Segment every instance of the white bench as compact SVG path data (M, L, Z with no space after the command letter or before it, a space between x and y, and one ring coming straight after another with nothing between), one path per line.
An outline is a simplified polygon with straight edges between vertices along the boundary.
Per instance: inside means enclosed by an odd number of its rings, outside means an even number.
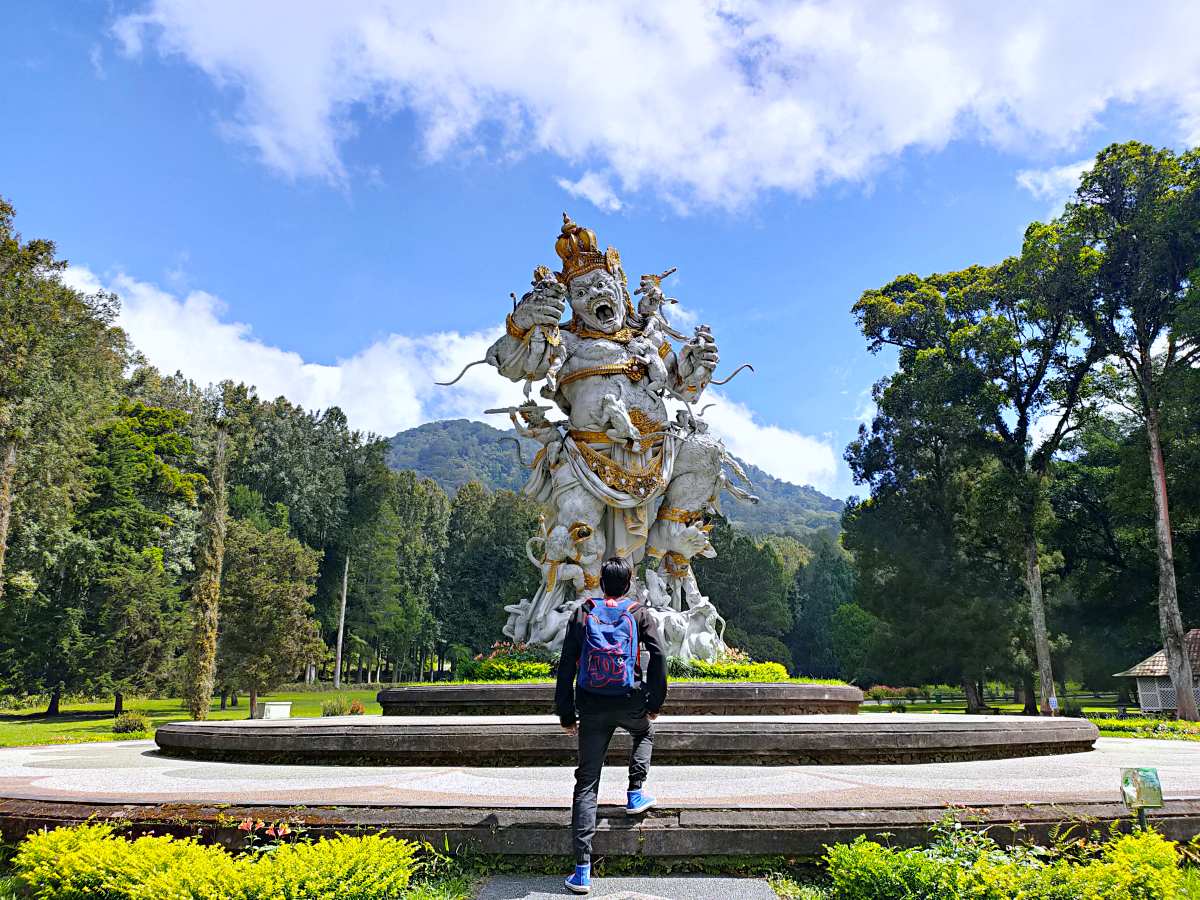
M265 719L277 719L290 718L292 702L288 701L280 701L264 702L266 701L257 703L256 718Z

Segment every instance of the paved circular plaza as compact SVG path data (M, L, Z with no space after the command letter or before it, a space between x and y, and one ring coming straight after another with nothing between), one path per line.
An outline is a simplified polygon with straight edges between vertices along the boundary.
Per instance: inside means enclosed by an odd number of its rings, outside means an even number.
M764 766L656 766L649 782L660 804L645 820L629 821L614 808L603 809L598 846L610 853L817 853L824 842L884 831L913 840L950 807L964 808L980 822L1025 824L1034 828L1068 820L1109 821L1128 817L1120 803L1120 770L1125 767L1157 767L1167 803L1158 816L1168 834L1188 837L1200 828L1200 743L1101 738L1090 752L1021 759L912 765ZM185 828L190 824L215 829L241 816L301 818L313 830L376 826L423 839L474 842L488 851L522 853L566 852L572 772L568 766L533 768L294 766L197 761L164 757L150 740L0 749L0 822L9 830L96 817ZM624 771L606 768L600 802L614 806L624 802Z

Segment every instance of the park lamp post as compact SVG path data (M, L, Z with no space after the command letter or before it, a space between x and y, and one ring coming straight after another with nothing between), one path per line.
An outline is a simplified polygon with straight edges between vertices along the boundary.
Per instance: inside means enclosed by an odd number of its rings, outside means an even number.
M1121 784L1122 796L1126 806L1136 812L1139 827L1143 830L1148 828L1146 809L1163 807L1162 789L1157 770L1153 768L1123 768Z

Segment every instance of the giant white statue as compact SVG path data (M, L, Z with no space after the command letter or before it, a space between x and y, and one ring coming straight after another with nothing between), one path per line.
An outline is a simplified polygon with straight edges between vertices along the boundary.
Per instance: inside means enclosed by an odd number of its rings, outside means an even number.
M658 621L670 655L711 660L724 651L724 621L698 586L690 565L693 557L716 555L708 539L708 517L718 510L721 490L753 503L758 500L725 476L725 466L748 487L746 476L693 408L712 379L719 358L716 343L705 325L688 338L672 329L663 311L662 280L673 271L641 277L635 310L617 250L600 251L594 231L576 225L566 215L555 248L562 264L560 273L538 266L531 287L507 317L506 332L490 347L485 360L507 378L524 384L527 399L535 382L554 408L529 400L521 406L489 412L508 412L519 433L540 443L525 491L545 507L541 533L529 539L526 552L543 575L536 595L509 607L505 634L514 640L558 648L574 605L597 590L602 560L617 554L645 567L634 587ZM556 407L567 419L557 420L546 414ZM680 408L670 417L667 401ZM571 317L561 322L569 303Z

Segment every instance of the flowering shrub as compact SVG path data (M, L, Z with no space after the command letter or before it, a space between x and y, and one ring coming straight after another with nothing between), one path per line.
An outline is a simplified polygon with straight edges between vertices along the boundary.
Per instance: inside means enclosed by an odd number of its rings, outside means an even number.
M474 657L475 661L495 660L529 662L537 662L552 663L555 655L545 647L526 644L519 642L498 641L494 643L488 652L484 654L478 654Z
M110 825L84 825L31 834L20 846L13 860L13 872L27 895L42 900L54 900L90 896L112 900L158 900L164 898L263 900L278 898L338 898L342 900L380 900L403 897L417 865L417 844L380 835L357 837L341 836L309 842L277 844L267 853L235 857L218 846L203 846L190 839L150 836L129 840L115 836ZM269 826L276 837L286 834L286 823Z
M347 698L339 695L322 701L321 706L321 717L331 717L344 716L350 714L351 704Z
M1175 896L1180 881L1176 846L1151 830L1122 836L1105 845L1080 840L1063 848L1024 847L1002 848L986 835L950 822L934 828L935 840L928 848L892 849L859 837L853 843L829 846L825 856L831 883L829 900L890 900L901 897L935 897L944 900L1008 900L1017 896L1026 900L1064 900L1069 897L1096 900L1166 900Z
M363 703L359 699L355 699L349 704L348 711L348 715L364 715L366 711Z

